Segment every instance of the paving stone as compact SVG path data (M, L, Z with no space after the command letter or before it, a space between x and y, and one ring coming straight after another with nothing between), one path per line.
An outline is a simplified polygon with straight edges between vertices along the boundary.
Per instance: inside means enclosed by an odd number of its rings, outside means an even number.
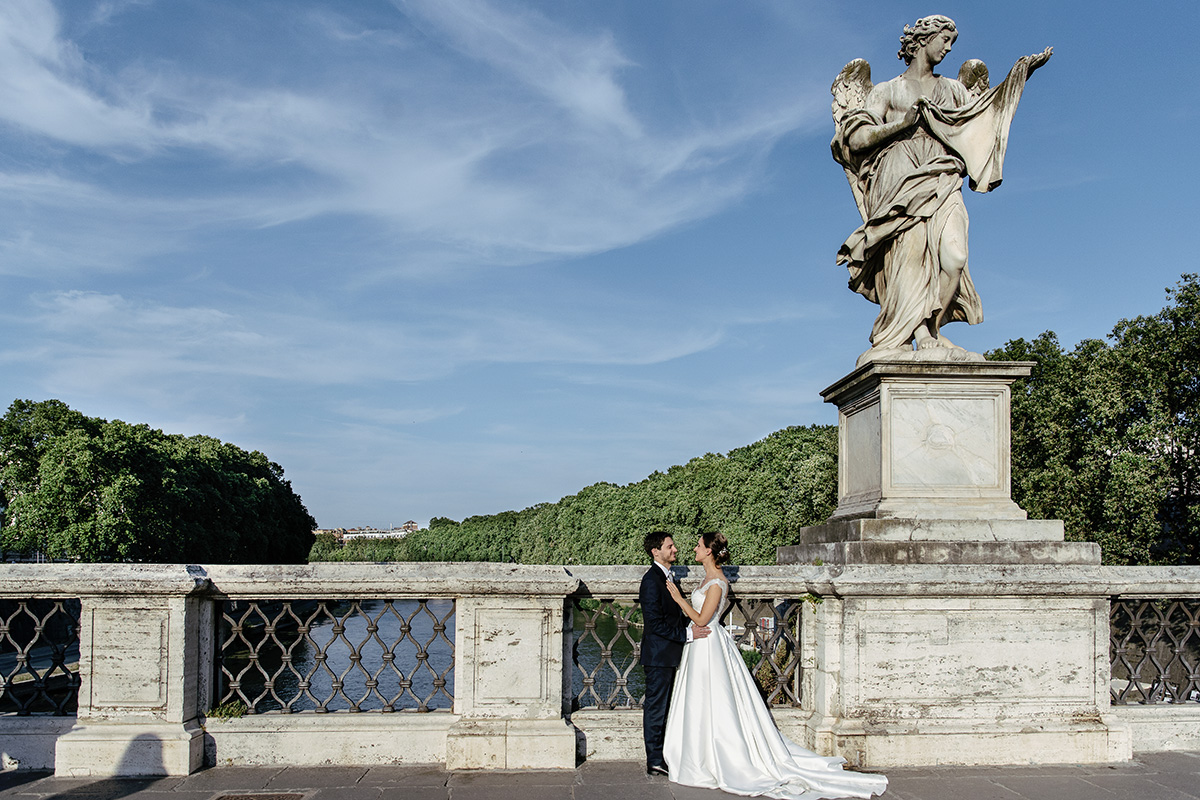
M270 779L266 786L268 791L280 791L288 789L307 789L350 786L356 784L369 770L365 767L288 767Z
M1142 765L1147 769L1156 771L1200 773L1200 754L1188 752L1169 751L1157 753L1138 753L1134 761Z
M462 771L451 773L448 786L455 789L477 786L493 786L497 787L518 786L574 786L578 781L576 770L535 771L531 770L493 771L480 771Z
M1087 782L1111 794L1114 800L1192 800L1192 796L1164 786L1149 783L1147 774L1117 774L1095 775L1084 778Z
M730 798L738 796L713 789L707 789L685 786L673 783L668 783L672 797L676 800L722 800L722 798Z
M1014 800L1022 800L1020 795L985 778L973 777L958 777L955 775L940 779L920 779L924 783L918 787L912 784L897 787L900 791L920 800ZM890 792L883 797L889 797Z
M577 787L570 785L515 785L509 786L477 784L463 787L451 787L449 796L456 800L573 800L573 792ZM401 795L394 800L408 800Z
M445 787L449 780L451 774L439 765L383 765L370 767L367 772L359 781L360 785L394 785L409 787Z
M1106 800L1110 800L1109 795L1105 790L1079 777L1019 775L1014 774L993 778L994 782L1030 800Z
M36 781L51 777L53 773L49 771L17 770L10 771L0 771L0 792L18 787L25 786Z
M646 774L644 762L639 761L596 761L584 763L577 771L580 778L580 783L584 785L617 784L639 785L649 783L652 779Z
M1167 787L1176 790L1188 797L1200 800L1200 777L1195 773L1184 773L1159 772L1147 775L1147 780L1150 785Z
M615 784L604 785L598 784L577 786L574 790L574 800L669 800L673 797L672 786L665 783Z
M50 777L33 783L21 785L4 793L7 796L69 797L84 800L116 800L144 791L168 792L184 780L182 777L133 779L129 778L58 778Z
M243 767L216 767L203 770L187 777L181 788L185 787L189 791L198 791L206 789L216 792L256 792L263 791L268 783L277 775L284 771L283 767L274 766L268 767L247 766Z
M350 786L328 787L315 790L306 796L305 800L383 800L386 791L388 797L401 797L405 800L409 800L411 796L407 788L401 794L395 786L386 790L379 785L365 786L361 784ZM439 800L445 800L447 791L443 788L433 789L438 793L435 797Z

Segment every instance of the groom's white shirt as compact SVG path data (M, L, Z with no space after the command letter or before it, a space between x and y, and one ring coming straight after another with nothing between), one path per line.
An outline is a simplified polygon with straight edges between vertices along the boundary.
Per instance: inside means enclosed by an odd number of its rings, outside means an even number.
M667 581L672 581L672 577L669 568L657 561L653 561L654 565L658 567L664 574ZM693 632L692 627L690 623L686 629L686 643L691 643L693 640Z

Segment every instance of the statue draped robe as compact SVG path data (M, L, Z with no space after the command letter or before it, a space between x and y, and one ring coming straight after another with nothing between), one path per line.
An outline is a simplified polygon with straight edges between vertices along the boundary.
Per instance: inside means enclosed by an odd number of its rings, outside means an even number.
M963 176L969 177L971 189L986 193L1000 184L1009 128L1028 75L1027 59L1020 59L1003 82L975 98L961 82L939 76L928 105L923 106L917 126L867 152L851 153L848 140L857 129L886 122L864 108L849 111L842 119L831 145L835 160L845 167L864 221L839 248L838 263L848 266L851 288L881 307L871 333L872 350L911 348L916 328L941 314L939 246L947 220L957 213L967 217L962 195ZM946 321L982 322L982 306L967 267L963 268L957 295L952 299ZM890 92L899 78L875 86L871 92Z

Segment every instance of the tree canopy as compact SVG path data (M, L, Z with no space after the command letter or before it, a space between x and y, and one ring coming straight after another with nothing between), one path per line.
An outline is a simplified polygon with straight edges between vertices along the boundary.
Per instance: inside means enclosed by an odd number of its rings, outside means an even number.
M1012 412L1013 498L1035 518L1064 519L1068 539L1099 542L1107 564L1200 563L1200 487L1197 482L1200 446L1200 282L1195 274L1185 274L1177 286L1167 290L1168 305L1158 314L1119 321L1106 341L1088 339L1067 353L1051 331L1030 342L1020 338L987 355L991 359L1034 361L1031 378L1014 383Z
M836 429L832 426L790 427L725 455L709 454L624 486L600 482L553 503L539 504L523 510L471 517L459 522L437 516L427 529L398 540L352 540L339 550L326 545L313 551L313 560L381 561L404 560L516 561L526 563L626 564L646 561L641 539L651 530L666 530L678 539L683 553L701 530L720 530L728 537L734 558L741 564L774 564L776 546L793 542L800 527L822 522L836 505Z
M283 469L259 452L250 452L210 437L170 435L143 425L88 417L57 400L40 401L15 400L0 421L0 549L91 562L124 561L222 563L293 563L305 561L313 544L315 522L283 476Z

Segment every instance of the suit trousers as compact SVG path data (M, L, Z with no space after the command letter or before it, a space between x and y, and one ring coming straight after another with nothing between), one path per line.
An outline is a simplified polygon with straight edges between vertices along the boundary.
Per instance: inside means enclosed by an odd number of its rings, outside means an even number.
M643 708L643 729L647 761L647 766L665 766L663 751L665 732L665 725L670 705L677 668L670 667L643 666L645 676L646 692Z

